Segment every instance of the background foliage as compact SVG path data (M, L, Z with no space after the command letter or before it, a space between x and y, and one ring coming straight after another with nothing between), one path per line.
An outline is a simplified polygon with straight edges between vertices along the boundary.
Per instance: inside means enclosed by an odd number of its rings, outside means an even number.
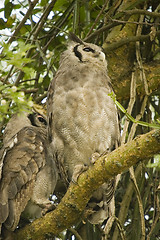
M93 1L78 0L70 1L61 0L55 1L37 0L29 1L23 0L17 1L5 0L0 10L1 17L0 20L1 55L0 72L0 117L1 139L2 141L3 130L9 118L14 112L28 110L34 103L42 105L45 109L45 101L49 83L53 78L58 67L60 54L65 49L69 31L73 32L86 41L92 42L103 47L108 61L108 71L118 100L136 120L140 120L148 122L155 122L159 119L160 113L159 103L160 91L160 8L159 0L97 0ZM117 188L116 195L116 203L115 218L108 232L104 231L104 226L98 227L87 226L88 232L87 240L106 239L114 240L121 239L136 240L145 239L160 240L160 234L159 177L159 154L148 162L139 165L122 175ZM145 133L151 129L127 121L125 115L120 112L121 118L122 137L121 144L133 139L136 135ZM80 239L78 232L79 225L75 228L68 230L61 235L61 239Z

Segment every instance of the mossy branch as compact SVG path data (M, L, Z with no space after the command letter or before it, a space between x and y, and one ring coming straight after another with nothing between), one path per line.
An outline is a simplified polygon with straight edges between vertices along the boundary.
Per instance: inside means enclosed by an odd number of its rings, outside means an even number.
M14 239L19 240L24 239L40 240L45 239L46 234L53 235L51 234L58 235L62 231L67 228L78 222L82 215L84 209L93 192L103 183L114 176L126 170L130 167L143 160L148 159L154 155L160 152L160 130L154 130L146 134L137 137L133 140L122 146L117 149L109 154L103 156L98 159L95 164L80 176L78 180L78 184L71 183L69 188L67 192L58 206L54 211L47 214L42 218L36 220L32 223L28 225L23 229L20 230L15 233Z

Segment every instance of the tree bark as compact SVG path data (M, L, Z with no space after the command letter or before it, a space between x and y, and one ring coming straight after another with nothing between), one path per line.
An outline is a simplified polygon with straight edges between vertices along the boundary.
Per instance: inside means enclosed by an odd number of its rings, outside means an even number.
M117 67L116 69L110 69L109 73L116 96L119 101L129 99L130 97L130 92L131 74L133 70L134 69L125 69L128 71L124 72L118 72L121 70ZM159 61L155 61L151 62L143 64L143 66L146 76L149 92L150 94L153 93L159 89L160 87L160 65ZM142 70L136 69L137 78L137 94L141 96L141 97L145 96L146 92L145 94L144 82L141 81L140 76L140 71ZM121 64L121 62L118 63Z

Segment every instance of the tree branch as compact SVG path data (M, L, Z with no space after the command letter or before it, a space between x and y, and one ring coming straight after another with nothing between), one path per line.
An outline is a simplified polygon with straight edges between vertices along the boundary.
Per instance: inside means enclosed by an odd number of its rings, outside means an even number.
M121 14L121 12L125 14L125 15L129 15L130 16L135 14L146 15L150 16L151 17L156 18L160 17L160 13L156 12L152 12L142 9L133 9L131 10L124 10L120 11Z
M125 38L123 38L118 41L114 42L110 44L109 45L106 41L103 45L103 47L106 53L109 53L107 52L112 51L122 46L131 42L144 41L148 41L150 38L150 34L146 35L141 35L133 36L129 36ZM156 34L156 36L160 36L160 31L157 31Z
M88 36L86 36L83 40L86 42L92 41L90 40L97 36L103 32L104 32L118 25L121 25L123 23L114 22L112 23L102 27L101 28L96 30Z
M46 234L54 234L56 235L65 229L70 227L78 221L82 215L87 203L95 190L102 184L109 179L126 170L130 167L143 160L148 159L159 152L160 152L160 130L154 130L148 133L137 137L133 140L124 145L107 155L100 157L93 166L89 168L90 169L81 175L78 180L78 184L71 183L69 188L67 192L58 206L55 211L51 212L47 214L42 218L36 220L32 223L28 225L23 229L19 230L15 235L15 240L25 239L23 240L32 238L32 240L37 239L41 240L45 238Z

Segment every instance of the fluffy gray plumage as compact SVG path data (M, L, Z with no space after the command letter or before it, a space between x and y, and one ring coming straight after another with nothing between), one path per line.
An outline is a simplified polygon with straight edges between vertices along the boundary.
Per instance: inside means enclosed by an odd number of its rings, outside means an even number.
M117 144L119 137L119 130L117 110L113 101L108 94L113 91L111 85L107 72L107 63L105 57L105 55L100 47L90 43L86 43L76 37L73 37L67 49L61 56L60 65L55 77L51 83L48 92L48 107L49 137L53 153L58 166L61 177L65 183L71 181L78 166L91 165L91 157L96 153L101 154L105 151L111 152ZM107 207L113 196L114 190L114 180L111 180L95 192L93 197L90 202L90 206L93 205L93 213L90 217L90 221L93 223L99 223L104 221L108 216Z

